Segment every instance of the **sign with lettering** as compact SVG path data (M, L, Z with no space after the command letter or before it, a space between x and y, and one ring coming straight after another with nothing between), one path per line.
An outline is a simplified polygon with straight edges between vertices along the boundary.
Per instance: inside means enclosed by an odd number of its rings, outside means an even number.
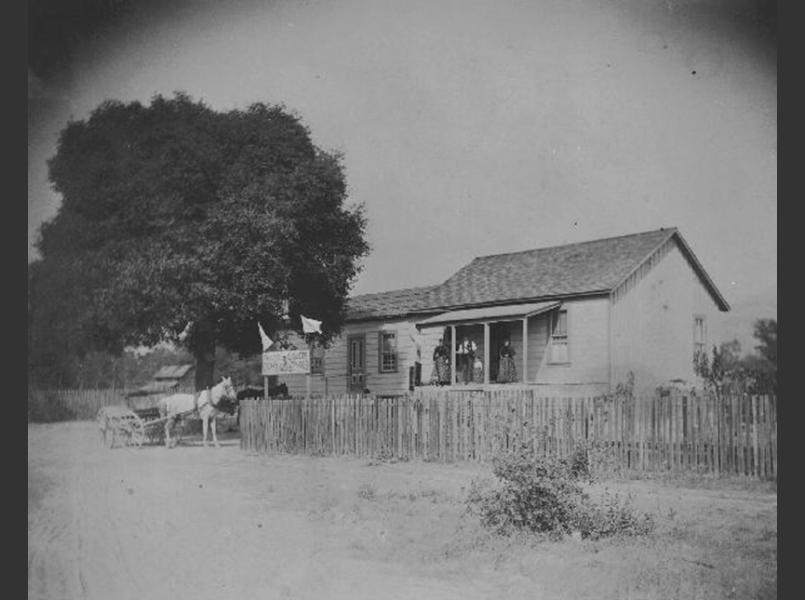
M306 374L310 373L310 354L309 350L286 350L282 351L271 351L262 353L262 375L268 376L274 375Z

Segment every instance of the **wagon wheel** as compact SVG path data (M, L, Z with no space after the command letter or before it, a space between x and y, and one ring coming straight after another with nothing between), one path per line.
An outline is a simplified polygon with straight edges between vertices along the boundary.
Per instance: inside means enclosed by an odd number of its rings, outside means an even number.
M127 429L126 446L132 446L141 447L145 440L146 435L145 432L145 425L138 415L132 415L127 421Z
M109 419L109 428L110 438L109 447L113 448L120 443L125 446L129 436L130 427L129 426L128 419L116 416Z

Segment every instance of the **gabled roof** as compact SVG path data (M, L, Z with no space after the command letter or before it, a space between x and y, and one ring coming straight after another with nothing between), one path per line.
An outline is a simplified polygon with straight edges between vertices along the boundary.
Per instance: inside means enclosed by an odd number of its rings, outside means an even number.
M426 287L409 288L384 292L364 294L352 297L348 300L347 313L347 321L355 321L384 318L403 317L408 314L428 308L428 294L435 286L424 286Z
M675 238L684 254L721 309L728 310L728 305L680 235L676 228L665 228L659 230L520 252L478 257L429 293L428 308L451 309L461 307L489 305L606 293L611 292L668 240Z
M475 307L494 306L609 293L622 283L668 241L673 239L721 310L729 310L729 306L676 228L672 227L639 233L584 242L476 258L440 285L406 289L356 296L349 300L347 321L378 319Z

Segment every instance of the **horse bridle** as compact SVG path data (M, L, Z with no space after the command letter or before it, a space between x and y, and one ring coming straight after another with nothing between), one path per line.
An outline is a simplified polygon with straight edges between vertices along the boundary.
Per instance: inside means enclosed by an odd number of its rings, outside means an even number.
M200 392L196 397L196 411L199 411L207 404L211 405L213 409L220 410L218 407L221 402L226 396L223 394L220 396L217 403L213 402L212 392L212 388L208 387ZM200 404L199 401L203 393L204 395L206 392L207 398L205 402Z

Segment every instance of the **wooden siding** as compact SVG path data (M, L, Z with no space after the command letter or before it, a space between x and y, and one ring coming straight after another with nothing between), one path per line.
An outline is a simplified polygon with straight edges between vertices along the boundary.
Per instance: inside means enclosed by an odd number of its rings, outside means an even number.
M629 371L634 372L636 388L646 390L678 379L692 385L697 380L693 371L693 321L695 313L705 315L708 332L708 349L720 342L721 311L675 242L669 241L645 265L626 280L612 295L611 321L612 341L612 371L613 385L625 380Z
M533 383L554 385L561 384L578 385L582 384L593 385L597 388L609 385L609 366L607 316L610 300L606 297L593 297L562 302L562 309L567 309L568 319L568 329L569 363L556 364L549 362L549 349L545 349L540 366Z
M347 340L348 336L363 335L365 342L365 386L372 394L387 395L400 394L408 391L409 369L419 358L416 345L411 336L416 337L415 321L410 320L372 321L345 324L340 336L334 339L331 347L326 350L324 356L324 373L311 375L311 394L320 395L326 393L347 393ZM396 372L386 373L379 372L379 331L395 331L397 335L398 366ZM307 393L306 375L279 376L278 382L287 384L290 396L302 396ZM422 377L429 377L430 373L425 367L431 361L424 361ZM304 342L300 340L294 343L300 348L304 348ZM420 356L426 356L424 347Z
M530 319L528 325L528 334L529 338L528 343L528 382L535 382L539 380L539 371L546 354L549 335L549 325L551 317L551 313L538 315Z

